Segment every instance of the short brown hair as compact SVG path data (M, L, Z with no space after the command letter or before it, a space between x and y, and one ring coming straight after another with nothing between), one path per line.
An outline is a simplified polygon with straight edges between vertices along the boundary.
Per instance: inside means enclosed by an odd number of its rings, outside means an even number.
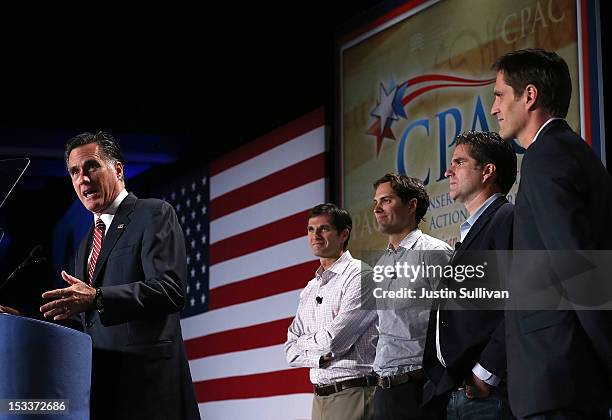
M494 182L505 196L509 191L516 179L517 171L517 161L516 154L512 146L510 141L503 140L498 133L492 132L485 132L471 131L460 134L456 139L456 146L463 145L469 146L468 153L479 165L494 164L496 168L496 174Z
M332 226L339 233L348 228L349 234L343 245L343 249L346 250L350 239L350 235L352 228L352 220L348 211L339 207L332 203L327 203L323 204L320 204L312 208L309 213L308 219L322 215L329 215Z
M415 217L417 225L423 220L429 206L430 200L424 185L422 181L417 178L407 176L395 173L388 173L373 183L374 190L376 190L380 184L389 182L396 195L403 201L401 202L405 204L411 199L416 198L417 202Z
M571 79L567 63L558 54L540 49L524 49L508 53L497 59L491 68L497 72L502 72L505 83L512 87L515 96L521 96L528 84L533 84L538 90L537 104L554 117L566 118L571 98Z

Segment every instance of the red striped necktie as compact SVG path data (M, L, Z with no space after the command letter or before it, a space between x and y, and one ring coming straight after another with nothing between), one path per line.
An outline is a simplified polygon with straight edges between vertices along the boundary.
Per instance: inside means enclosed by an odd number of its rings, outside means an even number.
M92 285L93 276L95 269L96 263L101 249L102 243L104 236L106 227L103 221L99 217L96 221L94 230L93 241L92 254L89 262L88 271L88 281L89 285Z

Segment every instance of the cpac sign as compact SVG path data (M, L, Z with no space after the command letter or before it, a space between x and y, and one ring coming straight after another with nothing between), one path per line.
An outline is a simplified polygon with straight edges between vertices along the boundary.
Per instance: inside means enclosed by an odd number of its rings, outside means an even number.
M436 175L436 182L444 180L447 167L447 150L452 148L455 144L455 139L461 132L469 130L490 131L489 124L487 118L487 112L484 108L481 96L476 96L473 111L466 119L459 108L453 107L440 111L431 119L421 119L414 121L407 126L401 134L396 154L396 163L397 171L402 174L407 174L407 168L405 153L407 143L414 137L422 138L423 134L431 139L432 124L437 124L438 137L437 142L439 160L438 171ZM435 89L451 87L471 87L482 86L493 83L494 79L476 80L444 75L423 75L411 79L397 86L391 84L391 88L386 90L381 83L378 104L371 112L371 116L376 118L366 133L376 136L377 144L377 154L379 153L381 144L384 138L396 139L390 127L400 118L408 119L405 108L411 101L422 94ZM430 167L424 177L420 176L426 186L430 183L432 172ZM408 88L425 83L429 85L415 89L411 92L407 92ZM525 150L513 143L517 153L522 154ZM451 124L455 128L451 134L448 129Z
M462 132L468 130L464 125L464 118L459 108L451 107L436 114L433 122L438 124L438 135L437 144L439 152L439 170L436 181L440 181L446 178L444 175L447 169L447 150L452 148L455 144L455 138ZM407 167L405 161L405 147L411 135L418 134L415 132L420 131L430 137L430 119L420 119L411 123L402 133L397 150L396 166L399 173L403 174L407 174ZM477 96L469 127L470 131L489 131L489 127L487 119L487 115L483 106L481 97ZM430 183L431 167L425 176L421 178L426 186ZM452 121L454 127L454 131L451 136L448 136L448 123ZM513 141L513 145L517 153L521 154L525 151Z

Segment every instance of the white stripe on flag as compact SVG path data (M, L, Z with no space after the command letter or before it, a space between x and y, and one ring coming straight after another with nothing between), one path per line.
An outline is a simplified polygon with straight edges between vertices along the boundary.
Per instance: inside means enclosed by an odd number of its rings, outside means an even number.
M321 198L325 196L325 178L321 179L312 182L239 210L215 220L210 223L210 243L213 244L219 241L256 228L311 208L321 202Z
M210 267L209 286L211 290L215 288L282 269L317 259L312 253L309 247L307 237L301 237L238 257L215 264Z
M255 398L236 400L226 400L199 404L200 413L203 419L238 419L261 420L310 420L310 414L306 415L304 413L311 413L313 394L292 394L263 398Z
M194 382L234 376L241 376L262 373L285 370L290 368L285 360L284 349L284 345L276 345L272 346L222 354L191 360L189 362L192 378Z
M296 316L295 315L301 290L295 290L241 304L226 307L182 319L181 326L184 340L186 340L228 330L255 325Z
M210 178L210 196L211 200L226 193L258 180L266 176L293 165L309 158L325 152L325 128L322 126L313 130L228 169Z

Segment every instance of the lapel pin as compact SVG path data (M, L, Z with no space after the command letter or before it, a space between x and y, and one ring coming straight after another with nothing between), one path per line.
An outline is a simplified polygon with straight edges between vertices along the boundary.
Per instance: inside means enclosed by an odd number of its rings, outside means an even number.
M117 229L123 229L125 226L125 224L121 224L117 226Z

